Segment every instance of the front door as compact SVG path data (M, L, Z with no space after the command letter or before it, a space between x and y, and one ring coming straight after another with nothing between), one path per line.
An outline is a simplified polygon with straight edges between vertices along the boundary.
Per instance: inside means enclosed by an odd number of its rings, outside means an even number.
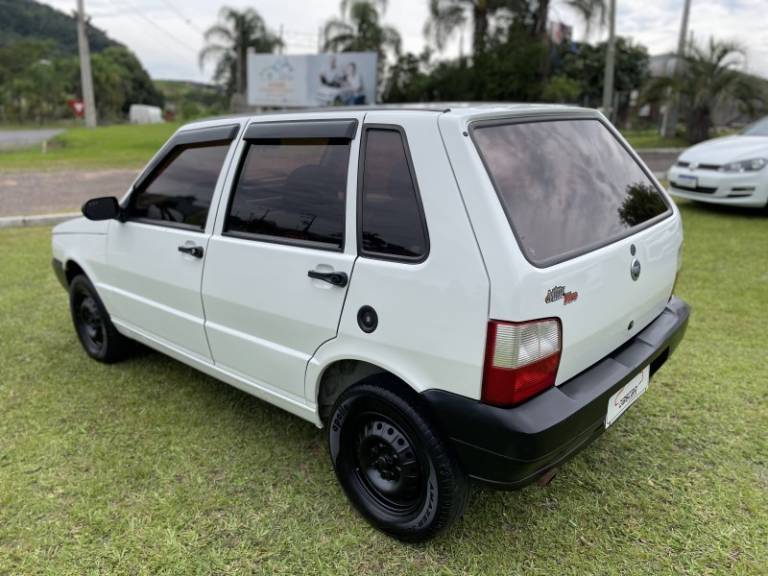
M355 190L354 175L349 174L350 156L357 127L356 120L346 120L320 122L272 122L252 124L246 131L239 172L233 182L228 202L221 202L219 222L208 246L208 259L203 280L203 301L206 312L206 331L216 365L268 390L300 403L304 403L304 376L307 363L321 343L335 337L355 258L354 241L351 247L347 232L347 198Z
M211 360L204 329L204 314L200 293L203 267L206 260L210 229L206 230L215 189L234 132L223 139L208 140L204 131L198 131L191 137L182 137L166 146L166 154L132 192L124 209L124 222L111 221L108 236L104 282L100 287L116 324L138 332L161 344L174 346L198 359ZM219 139L221 129L209 135Z

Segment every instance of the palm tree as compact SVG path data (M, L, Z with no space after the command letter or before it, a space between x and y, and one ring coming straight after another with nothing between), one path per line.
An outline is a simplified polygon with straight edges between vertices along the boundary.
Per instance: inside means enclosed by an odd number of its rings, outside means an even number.
M684 57L680 72L674 77L662 77L652 80L646 88L645 100L656 101L673 98L678 93L681 97L683 106L687 110L686 121L686 138L692 144L708 139L712 125L712 112L722 101L731 100L749 112L754 112L757 105L763 103L764 96L755 79L735 69L745 52L737 43L723 42L710 38L708 44L703 47L695 44L690 45Z
M379 15L386 10L386 0L341 0L341 12L342 18L332 18L325 24L324 33L324 50L343 52L376 52L379 56L379 66L383 64L389 50L396 56L400 55L401 38L397 30L390 26L381 24Z
M214 71L214 81L225 85L228 94L245 92L247 81L247 53L249 49L262 53L271 53L283 45L282 40L268 29L265 22L258 12L251 8L240 11L226 6L221 8L217 23L206 30L204 34L206 45L199 54L200 67L210 59L216 60L216 67Z
M429 17L424 27L424 35L432 41L439 50L443 49L450 38L471 21L473 34L472 38L473 54L478 55L484 52L488 36L491 19L499 11L512 9L512 5L518 5L516 1L490 0L429 0Z
M523 23L533 37L541 38L546 36L550 0L540 0L534 3L527 0L429 0L429 18L424 28L425 36L433 42L438 50L442 50L449 39L459 30L471 22L473 55L481 55L485 50L494 20L504 21L517 20ZM588 29L595 20L605 21L605 0L565 0L565 4L572 6L585 20Z

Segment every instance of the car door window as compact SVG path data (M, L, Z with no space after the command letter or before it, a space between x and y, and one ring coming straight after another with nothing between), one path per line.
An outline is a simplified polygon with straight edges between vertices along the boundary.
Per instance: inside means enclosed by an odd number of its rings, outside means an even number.
M224 234L266 241L308 245L322 249L342 250L344 243L345 206L350 140L341 138L293 138L255 140L248 143L225 223Z
M179 226L200 230L204 229L216 183L229 147L229 142L216 142L175 147L146 182L131 196L128 211L129 219Z
M425 258L429 249L427 231L417 187L404 138L400 131L395 129L370 128L366 130L364 150L364 164L361 191L360 245L362 254L383 259L410 261L419 261Z

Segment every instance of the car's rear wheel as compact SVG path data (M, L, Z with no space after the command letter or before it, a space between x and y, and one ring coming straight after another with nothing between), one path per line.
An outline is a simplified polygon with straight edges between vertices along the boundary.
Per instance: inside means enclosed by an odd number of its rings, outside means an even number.
M130 350L131 342L119 333L113 325L105 308L89 279L84 275L78 275L72 279L69 285L70 309L74 326L79 339L83 347L89 356L101 362L112 363L122 359Z
M403 391L397 385L380 377L375 377L342 393L333 408L328 429L329 448L338 479L348 497L361 514L376 527L399 539L412 542L428 540L462 516L468 493L468 481L448 447L430 421L417 396Z

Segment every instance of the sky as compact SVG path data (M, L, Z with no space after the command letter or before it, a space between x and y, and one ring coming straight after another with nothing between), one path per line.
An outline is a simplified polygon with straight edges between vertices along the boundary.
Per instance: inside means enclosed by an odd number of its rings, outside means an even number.
M217 13L222 4L240 8L250 6L257 10L276 34L282 31L287 53L311 53L317 51L319 31L326 19L339 16L339 0L227 0L221 3L208 0L85 0L86 10L94 24L135 52L153 78L210 81L211 67L199 68L197 55L203 44L202 32L216 21ZM748 71L768 78L768 0L692 0L689 28L696 40L703 41L713 35L719 39L739 42L747 51L745 66ZM617 34L630 37L646 46L652 55L676 50L683 0L617 0ZM424 45L422 26L427 17L428 0L389 0L384 21L400 30L405 51L420 52ZM549 18L574 26L575 39L583 41L585 30L577 15L565 5L564 0L553 0ZM47 4L70 13L76 6L76 0L42 0ZM443 57L455 56L460 50L458 36L445 50ZM607 36L607 31L592 31L590 41L596 41ZM471 36L468 30L464 35L463 48L468 51Z

